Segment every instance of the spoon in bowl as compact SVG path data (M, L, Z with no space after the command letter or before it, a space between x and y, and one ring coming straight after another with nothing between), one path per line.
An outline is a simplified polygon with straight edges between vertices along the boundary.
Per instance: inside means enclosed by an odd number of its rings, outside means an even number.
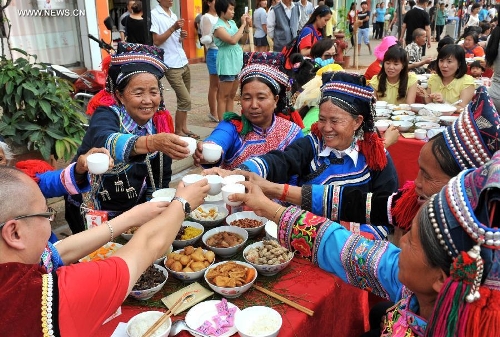
M185 330L191 333L195 336L206 337L211 337L198 331L192 329L188 327L187 323L183 320L178 320L173 323L170 331L169 336L175 336L181 332L181 331Z

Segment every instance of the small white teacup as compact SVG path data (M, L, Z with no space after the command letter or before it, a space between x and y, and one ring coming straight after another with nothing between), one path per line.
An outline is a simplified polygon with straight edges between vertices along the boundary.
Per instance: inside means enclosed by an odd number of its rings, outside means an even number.
M230 184L222 187L222 193L223 199L226 204L230 206L237 206L241 205L242 202L229 201L228 197L233 194L240 193L245 193L245 186L241 184Z
M228 185L231 184L236 184L239 182L245 181L245 176L237 174L233 175L230 175L223 178L222 182L222 186Z
M108 169L109 165L109 158L107 154L101 153L93 153L88 156L86 160L87 160L87 165L89 173L98 175L101 174L105 173Z
M193 155L196 149L197 143L196 139L189 137L180 137L180 139L188 143L188 148L190 152L189 153L190 156Z
M205 179L205 176L203 176L199 174L188 174L182 178L182 181L186 187L200 180Z
M155 197L151 199L150 202L171 202L173 198L174 197Z
M208 194L213 196L219 194L221 191L222 186L222 182L223 178L221 176L217 175L208 175L204 177L208 180L208 184L210 185L210 189L208 193Z
M417 129L414 131L414 135L415 139L417 139L421 140L425 139L427 135L427 131L424 129Z
M210 143L204 143L202 146L202 153L203 157L207 162L211 163L216 162L221 158L222 152L222 147L216 144Z

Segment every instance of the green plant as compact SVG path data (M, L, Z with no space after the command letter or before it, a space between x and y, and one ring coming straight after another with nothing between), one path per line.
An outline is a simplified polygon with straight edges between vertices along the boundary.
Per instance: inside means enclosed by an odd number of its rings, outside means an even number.
M49 159L50 155L54 154L58 158L70 159L75 153L85 133L85 129L82 124L87 122L84 116L79 111L83 108L71 96L72 87L67 81L57 78L43 70L47 68L42 64L36 64L36 55L30 55L20 49L13 49L26 56L15 60L7 59L3 54L0 59L0 107L3 111L0 122L0 134L15 143L21 145L25 145L31 150L38 150L45 159ZM29 61L33 58L33 62Z
M338 9L338 23L336 27L337 30L344 33L345 35L345 39L349 39L351 34L350 33L348 27L348 21L347 16L349 11L346 7L342 7Z

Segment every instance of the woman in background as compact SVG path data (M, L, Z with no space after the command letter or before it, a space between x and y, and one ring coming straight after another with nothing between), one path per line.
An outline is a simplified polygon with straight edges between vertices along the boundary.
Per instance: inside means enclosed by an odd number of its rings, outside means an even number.
M146 44L146 24L142 17L143 13L142 8L142 1L135 1L131 8L132 8L132 13L127 17L122 20L122 24L125 24L127 33L126 41L130 43Z
M316 42L322 39L325 35L324 29L328 21L331 19L332 13L329 7L325 5L317 7L311 15L305 26L304 26L299 34L298 43L298 49L300 53L304 56L309 56L311 52L311 49Z
M253 14L254 38L254 44L256 52L267 52L269 47L267 39L267 14L266 10L267 4L267 0L259 0L256 4L257 8Z
M213 29L214 25L216 24L219 18L215 9L215 0L207 0L204 4L206 7L206 11L202 18L200 23L202 35L200 41L207 49L206 58L206 62L209 74L208 102L210 111L208 117L210 121L218 123L219 121L217 110L217 97L219 82L219 78L217 72L217 67L216 63L218 51L218 47L214 44Z
M500 55L499 51L500 47L500 27L498 26L493 29L493 30L486 48L485 54L487 67L493 68L494 72L492 79L492 83L489 89L489 93L492 98L497 111L500 111Z

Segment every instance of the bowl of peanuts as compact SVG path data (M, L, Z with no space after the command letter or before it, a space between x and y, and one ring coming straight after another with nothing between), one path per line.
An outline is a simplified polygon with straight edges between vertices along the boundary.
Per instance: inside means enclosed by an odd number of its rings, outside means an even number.
M226 223L230 226L239 227L245 229L248 233L248 237L253 238L263 231L265 225L268 220L267 218L261 217L256 214L252 211L243 211L241 212L233 213L226 218Z
M276 274L286 268L293 258L294 254L287 249L279 245L278 241L272 240L264 240L247 246L243 252L243 256L246 262L255 267L260 275L271 276Z

